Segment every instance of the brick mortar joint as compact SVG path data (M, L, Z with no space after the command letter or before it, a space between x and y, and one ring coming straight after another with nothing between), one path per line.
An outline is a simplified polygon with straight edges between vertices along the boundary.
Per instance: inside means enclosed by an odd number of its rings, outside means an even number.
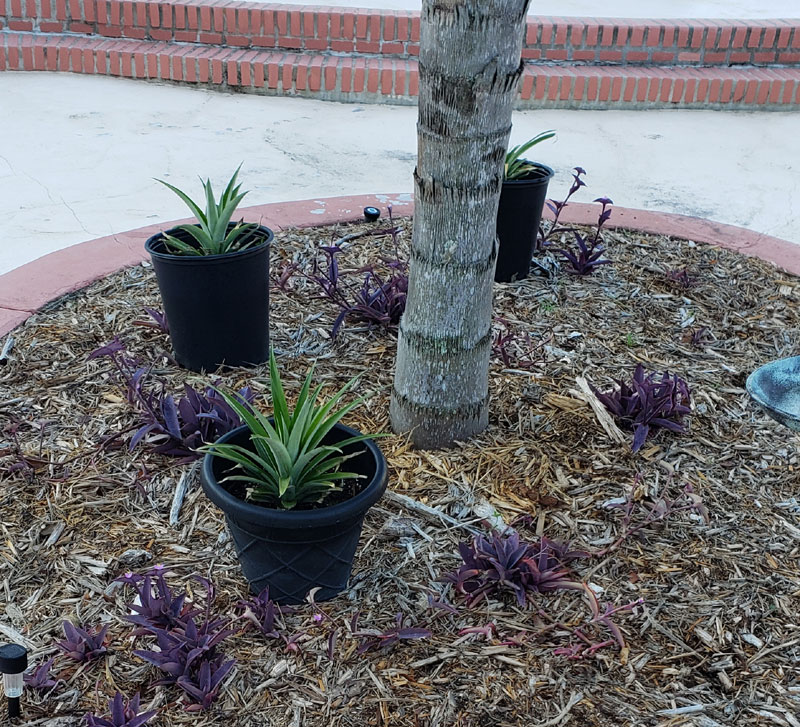
M389 56L365 53L347 53L336 51L319 51L273 47L247 47L221 44L210 47L206 44L180 40L167 41L76 33L64 33L5 29L0 29L4 37L19 36L34 40L33 45L48 44L55 40L62 41L61 46L70 41L84 41L92 44L109 43L126 43L146 48L154 46L161 50L170 49L174 53L182 52L187 56L186 48L204 51L211 49L232 54L244 52L255 53L270 58L275 56L298 55L302 57L334 58L341 62L351 57L387 63L396 68L405 64L415 65L418 61L416 56L393 54ZM699 59L652 62L652 57L647 61L628 61L624 52L621 59L595 61L551 59L526 60L526 71L537 68L610 68L616 71L644 69L657 70L684 69L714 69L722 71L744 71L761 69L792 70L800 68L800 52L783 54L795 56L789 63L777 56L774 61L752 62L738 62L732 65L729 59L718 62L705 62L703 54Z
M382 56L377 54L359 53L350 53L335 51L305 51L301 49L274 47L244 47L237 45L216 44L211 46L200 42L174 40L164 41L160 40L98 35L70 32L61 33L0 28L0 37L22 37L48 40L57 39L79 41L86 41L93 44L118 42L140 45L144 47L155 47L158 52L163 52L162 46L175 49L194 48L205 51L210 50L230 51L230 53L251 52L267 55L297 55L303 57L315 57L345 59L349 58L382 59L416 63L416 56L405 58L398 56Z
M121 18L119 23L104 23L97 19L89 20L82 17L77 18L68 13L66 18L60 19L53 17L32 17L0 16L0 22L31 22L36 29L43 23L61 24L63 32L70 32L72 25L80 25L89 27L93 34L106 36L99 31L104 28L125 29L133 29L143 32L152 37L153 33L186 34L193 34L199 37L202 34L217 35L223 38L245 38L251 41L264 38L272 38L277 46L281 41L296 40L302 43L324 41L328 43L337 42L355 46L362 43L374 43L381 47L387 44L403 46L407 54L410 47L415 47L419 44L409 38L398 38L384 39L382 36L374 39L358 38L355 33L350 37L328 35L321 39L316 32L309 35L302 34L296 35L282 34L279 29L273 26L271 33L263 33L261 27L244 32L239 29L238 23L231 27L225 22L220 30L213 23L211 28L205 28L202 23L197 23L198 28L190 28L184 23L173 22L153 24L148 13L141 20L137 10L134 14L133 24L126 24ZM308 50L318 50L313 47Z
M581 27L606 26L621 27L658 26L679 28L687 26L691 28L735 28L742 24L765 29L776 27L774 23L787 22L797 22L797 18L731 18L727 19L709 18L642 18L628 19L616 17L574 16L567 22L558 25ZM304 6L280 6L280 12L309 12L315 15L324 14L344 15L349 14L361 15L360 11L367 9L371 16L395 19L399 18L411 20L420 19L420 12L415 10L354 8L334 5L327 6L312 6L313 10L303 11ZM204 8L250 12L264 10L264 5L257 2L244 2L232 8L223 0L219 2L193 2L162 0L135 0L146 6L155 6L161 9L179 7L199 10ZM541 15L529 15L527 25L534 25L551 22L551 16ZM107 4L109 0L91 0L92 5ZM41 7L41 0L36 0L37 9ZM110 0L120 5L122 0ZM623 23L622 20L633 20L629 23Z
M775 30L777 34L781 30L800 31L800 24L795 19L779 18L765 20L663 19L643 19L639 22L624 23L620 18L603 18L575 17L564 23L551 23L547 16L530 16L527 23L528 28L549 26L556 35L564 28L565 40L571 43L572 34L577 30L582 35L595 27L599 31L609 26L615 38L622 30L629 37L634 30L642 29L644 35L655 29L661 36L670 31L674 36L683 29L687 30L687 38L699 30L703 39L708 33L730 29L736 31L743 23L748 31L763 31ZM214 17L219 12L224 26L228 25L228 10L237 18L239 13L297 13L301 16L312 15L313 37L318 37L317 32L321 15L341 17L352 15L357 19L364 15L355 9L331 7L303 11L304 6L281 6L280 10L270 10L270 6L257 3L247 3L240 7L229 8L224 2L193 3L187 2L170 2L162 0L139 0L134 4L133 13L138 17L140 4L145 10L143 19L149 25L150 10L155 8L160 21L168 17L174 20L175 12L179 7L184 18L188 10L194 11L195 16L205 10ZM408 21L408 26L420 18L417 11L379 10L370 10L368 18L378 18L381 27L389 20L394 25L399 18ZM98 17L97 8L102 4L104 11L108 6L108 0L92 0L93 14ZM78 21L84 18L72 18L70 3L66 1L65 6L68 21ZM42 20L42 0L35 0L36 16ZM22 18L30 19L27 13L27 4L22 2ZM381 37L372 40L383 40L383 27L379 28ZM602 41L604 33L598 32L598 41ZM112 4L123 5L117 0ZM301 35L305 24L301 23ZM371 38L370 26L367 31Z
M591 98L586 97L586 86L579 99L573 98L562 99L536 94L535 106L554 108L639 108L729 108L763 110L785 110L800 106L800 94L795 90L792 96L780 103L775 99L764 97L763 102L748 101L738 84L752 82L740 77L727 79L726 85L732 83L725 100L686 99L681 95L685 86L678 87L673 81L685 84L686 80L674 76L668 80L669 86L651 88L649 99L626 100L609 98L608 93L621 78L613 80L609 76L590 79L590 86L594 82L594 91ZM279 88L266 90L273 95L286 94L313 98L323 96L330 100L365 101L376 99L385 99L386 95L378 89L370 90L366 84L369 68L361 68L364 85L359 84L360 89L347 92L340 89L334 89L316 92L307 88L297 89L298 65L294 64L281 72ZM196 85L258 93L251 80L248 85L230 84L224 58L207 59L210 65L219 67L219 81L213 79L216 75L211 67L211 76L207 82L202 81ZM172 76L171 67L167 67L168 74L161 67L159 53L149 54L143 68L147 78L175 83L196 83ZM70 67L74 71L82 71L87 51L93 59L92 68L96 67L97 56L103 51L106 64L111 63L110 54L105 50L81 47L68 49L70 59L75 59L74 52L78 53L79 68ZM517 98L517 108L524 108L534 104L534 97L532 93L526 98ZM100 73L111 74L110 65L96 69ZM606 98L601 98L597 94L607 83ZM287 69L290 75L288 87L282 82ZM774 80L762 79L758 82L771 86ZM397 99L401 102L411 99L410 93ZM800 76L792 82L794 87L800 88ZM22 65L22 55L17 55L17 65ZM678 99L674 95L676 87L680 89ZM570 90L575 90L570 75ZM737 88L738 98L731 92ZM651 79L645 79L649 84Z
M694 52L697 58L681 59L678 53L673 53L670 59L653 60L654 53L663 51L651 47L647 59L629 59L629 54L637 51L628 48L604 51L621 57L605 58L599 57L601 52L597 52L594 59L556 58L547 56L537 59L525 59L526 67L551 66L588 68L595 67L634 68L713 68L727 69L766 68L790 69L800 67L800 54L791 50L775 52L774 60L756 60L759 51L748 52L740 51L747 58L732 60L732 54L738 51L729 50L718 60L709 60L707 56L714 53L713 49L701 49ZM301 55L342 58L349 57L384 60L392 62L417 62L418 55L407 53L372 53L361 51L350 52L327 49L311 49L280 46L226 44L224 34L221 43L210 44L200 41L148 38L84 33L68 30L64 32L2 28L0 32L26 35L48 39L57 38L69 38L95 41L124 42L148 44L165 44L178 48L191 47L199 49L216 48L233 52L241 50L269 54L297 53ZM797 59L788 62L780 56L796 55Z

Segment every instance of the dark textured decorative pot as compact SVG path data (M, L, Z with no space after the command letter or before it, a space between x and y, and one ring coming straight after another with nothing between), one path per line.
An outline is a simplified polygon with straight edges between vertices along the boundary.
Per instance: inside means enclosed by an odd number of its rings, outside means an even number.
M551 168L539 163L533 163L537 169L534 176L530 176L523 179L505 180L502 185L497 220L497 232L499 243L498 256L495 274L495 282L509 282L523 279L527 277L536 242L549 182L555 173Z
M212 371L223 365L231 367L255 365L266 362L269 352L269 256L273 233L269 228L260 225L254 232L260 239L257 245L238 252L206 256L182 256L170 254L165 248L163 232L153 236L144 243L156 274L176 359L181 366L196 371ZM193 240L185 231L173 227L167 233L189 243Z
M357 456L347 460L347 470L366 476L368 484L362 491L349 500L327 507L310 510L283 510L264 507L246 502L229 493L219 482L230 465L228 461L207 453L204 458L201 473L202 486L208 498L223 511L242 569L254 594L269 586L270 597L278 603L293 604L302 603L310 589L320 587L314 599L320 601L332 598L346 588L366 513L384 494L388 478L386 460L377 445L371 440L351 445L353 451L362 451ZM360 434L356 431L338 423L323 441L330 445ZM249 444L249 429L244 425L219 438L220 443L228 442L245 446Z

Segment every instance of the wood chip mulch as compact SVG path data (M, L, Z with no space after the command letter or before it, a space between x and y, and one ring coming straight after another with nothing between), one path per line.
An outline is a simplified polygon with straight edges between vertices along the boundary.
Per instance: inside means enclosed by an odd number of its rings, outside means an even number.
M153 725L272 725L286 727L397 725L413 727L767 725L800 727L800 506L796 439L752 405L743 387L748 372L771 359L798 354L800 281L761 261L700 244L619 231L605 233L611 264L584 278L561 271L496 288L497 339L509 332L505 364L496 350L490 369L491 425L482 435L450 451L416 452L402 435L379 440L391 468L390 489L414 502L386 497L368 515L349 591L320 606L327 617L315 621L311 605L286 618L287 636L296 636L297 650L248 630L231 635L221 647L238 663L209 712L186 713L178 688L151 686L159 673L133 654L132 626L125 619L131 592L113 581L123 573L165 564L171 584L203 602L194 574L212 579L217 589L214 611L230 618L247 591L220 513L192 481L176 527L168 524L173 492L191 466L126 444L138 422L106 359L86 360L90 352L117 336L179 395L183 381L255 387L263 404L268 388L267 367L208 377L182 371L169 362L167 336L133 322L144 320L143 306L161 307L154 277L147 264L127 269L46 307L13 332L14 344L0 369L0 639L18 641L30 648L32 664L55 656L54 674L63 681L46 696L25 692L27 724L76 725L88 710L103 715L109 695L141 691L143 707L158 709ZM542 534L596 555L574 562L575 577L589 584L604 606L643 602L613 617L625 635L626 648L610 645L580 660L559 655L591 617L579 592L543 593L525 610L511 598L467 609L438 578L460 564L456 546L487 522L503 520L529 541ZM338 311L319 298L312 282L295 273L286 287L271 292L271 333L287 389L296 392L312 360L331 390L360 373L359 392L371 396L346 422L366 432L389 431L388 405L395 351L394 334L349 320L335 340L329 334ZM633 455L629 430L619 442L588 402L580 377L604 391L631 374L639 361L650 371L674 371L690 383L694 405L685 435L661 431ZM390 236L358 234L374 227L358 225L283 231L273 247L273 275L289 260L307 271L318 247L349 235L341 265L355 270L393 252ZM79 668L55 647L64 618L82 626L109 625L110 655ZM358 610L361 628L389 629L398 613L434 635L361 655L346 625ZM680 497L688 483L709 511L708 523L695 510L680 510L661 520L651 517L666 500ZM457 614L429 607L429 594L458 606ZM412 225L402 220L401 251L407 250ZM491 624L497 631L459 635L461 629ZM620 536L649 517L655 520L620 541ZM627 524L618 505L627 499L633 509ZM335 627L339 635L330 660L328 636ZM596 623L586 630L607 639Z

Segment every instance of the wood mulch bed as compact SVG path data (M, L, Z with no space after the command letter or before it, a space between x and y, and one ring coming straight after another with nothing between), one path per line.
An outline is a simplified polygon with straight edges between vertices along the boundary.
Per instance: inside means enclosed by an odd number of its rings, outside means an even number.
M390 464L390 488L401 497L386 497L368 515L349 591L320 606L327 617L315 621L311 605L286 618L286 636L298 635L298 650L249 630L230 635L221 648L238 662L210 712L184 712L178 688L150 686L159 673L134 655L133 626L124 620L131 593L113 581L123 573L167 565L170 583L203 602L194 574L212 579L217 589L214 612L231 617L247 590L220 514L192 480L176 527L168 524L173 492L191 466L126 444L137 421L106 359L86 360L89 353L118 335L139 360L153 364L177 395L184 381L253 387L263 402L268 386L266 367L209 377L183 372L169 362L167 336L143 325L143 306L160 306L150 266L132 267L49 305L13 332L14 345L0 372L0 637L28 645L36 664L55 656L54 674L65 680L46 697L25 693L28 724L73 725L87 710L102 714L113 691L141 692L143 705L158 709L155 725L407 726L771 725L800 726L800 611L798 474L795 435L769 420L750 402L743 386L748 372L768 360L797 353L800 336L799 280L755 259L689 242L617 231L605 233L611 264L586 277L558 274L495 287L496 336L510 333L505 364L496 349L490 369L491 425L482 435L450 451L416 452L402 435L379 440ZM627 641L623 651L613 644L575 661L553 652L576 641L572 630L592 619L579 592L543 593L525 610L511 598L468 608L437 578L460 565L456 546L487 522L501 519L531 540L542 534L596 555L574 562L575 577L587 582L603 604L643 603L614 616ZM312 360L331 391L358 373L369 401L345 420L362 431L387 431L395 335L348 320L335 340L329 334L338 311L317 297L313 283L296 274L285 289L272 287L271 331L287 389L296 392ZM685 435L661 431L634 456L629 432L618 442L588 403L577 378L608 390L616 378L629 378L638 361L650 371L674 371L690 383L694 406ZM365 225L282 231L273 247L273 273L291 259L307 270L318 246L366 230ZM80 668L55 648L64 618L80 625L109 624L110 656ZM347 625L358 610L361 628L388 629L398 613L433 636L361 655ZM352 270L393 251L390 236L353 236L340 259ZM688 485L701 497L711 519L685 509L624 537ZM429 607L430 593L459 607L457 614ZM693 281L685 289L667 273L685 270ZM401 250L407 250L411 222L402 220ZM627 497L633 509L627 526L618 507ZM458 634L492 622L497 632ZM596 623L584 628L601 640L608 637ZM328 636L339 629L331 660Z

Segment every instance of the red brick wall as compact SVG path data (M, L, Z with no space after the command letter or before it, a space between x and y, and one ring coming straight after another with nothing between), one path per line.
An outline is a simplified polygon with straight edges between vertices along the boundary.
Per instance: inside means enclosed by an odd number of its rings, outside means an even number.
M0 0L0 70L35 70L77 72L217 86L257 93L306 96L337 100L414 102L418 92L419 14L405 11L375 11L206 0L179 3L162 0ZM519 101L520 107L635 108L666 107L705 108L792 108L800 105L800 26L789 21L639 21L533 17L529 19L523 54L526 60Z
M174 41L247 48L372 55L410 59L419 53L419 13L409 11L344 9L286 5L268 5L250 2L225 3L196 0L190 3L153 0L0 0L0 26L16 31L37 31L47 33L70 33L166 42ZM528 24L522 58L558 64L633 65L800 65L800 26L785 20L729 21L629 20L531 17Z

